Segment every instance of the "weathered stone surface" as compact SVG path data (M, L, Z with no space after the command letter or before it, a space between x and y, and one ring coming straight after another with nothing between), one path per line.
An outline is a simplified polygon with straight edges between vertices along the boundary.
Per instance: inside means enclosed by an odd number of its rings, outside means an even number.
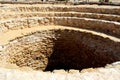
M7 4L0 8L0 16L1 14L0 21L0 77L1 80L21 80L21 78L25 80L82 80L120 80L120 62L115 62L120 60L120 18L119 14L120 14L120 7L100 6L94 6L90 5L82 6L84 5L78 6L66 5L30 5L22 4L24 5L17 4L19 5L11 5ZM47 72L40 71L42 70Z
M61 73L50 73L46 72L32 71L22 71L14 69L11 70L11 69L0 68L0 79L5 80L13 80L13 79L17 80L21 80L21 78L25 80L41 80L39 79L44 80L119 80L120 78L120 69L116 68L106 68L106 69L104 68L100 68L93 71L95 72L91 72L77 73L72 73L74 74L69 73L65 74Z

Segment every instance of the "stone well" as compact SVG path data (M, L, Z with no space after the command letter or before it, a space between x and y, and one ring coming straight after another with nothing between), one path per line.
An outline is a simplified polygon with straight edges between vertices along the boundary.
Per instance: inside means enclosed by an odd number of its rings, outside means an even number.
M74 5L61 5L63 6L57 5L41 5L35 4L37 5L21 4L15 5L7 4L3 4L3 7L1 7L0 28L0 74L1 72L0 78L3 80L9 80L13 79L19 80L19 77L22 77L27 80L34 78L36 80L42 79L43 80L89 80L87 79L94 80L106 80L110 78L112 80L119 80L120 78L120 50L120 8L118 7L90 5L72 6Z

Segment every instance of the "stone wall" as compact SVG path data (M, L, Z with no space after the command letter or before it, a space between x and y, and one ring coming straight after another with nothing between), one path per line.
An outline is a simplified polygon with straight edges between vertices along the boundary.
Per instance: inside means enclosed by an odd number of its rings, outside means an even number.
M33 17L31 18L16 19L5 21L1 21L0 26L1 24L0 31L0 32L8 30L21 29L32 27L34 27L42 25L59 25L68 26L80 28L92 30L101 32L111 35L118 37L120 37L120 29L119 25L120 26L119 22L113 22L101 20L91 19L84 18L70 17L46 17L48 18L40 17Z
M44 4L42 5L41 3L40 5L38 4L31 6L29 4L27 5L23 4L21 7L19 3L18 6L14 6L14 5L8 7L6 6L2 7L0 11L2 12L6 11L4 12L10 12L8 11L13 12L39 12L37 11L44 12L49 12L47 11L51 12L49 11L58 12L84 12L95 13L108 14L112 14L119 15L120 13L120 9L118 5L118 7L116 6L110 7L112 6L104 6L106 7L102 6L93 5L91 6L86 5L78 6L80 5L76 6L70 5L65 5L59 6L59 3L57 7L57 5L48 5L44 6Z
M13 6L9 8L7 7L3 7L1 10L0 32L9 30L10 29L21 29L33 27L43 25L58 25L69 26L74 27L81 28L98 31L107 34L115 36L119 38L120 36L120 30L119 28L120 24L119 22L120 18L119 14L120 10L118 7L110 7L112 8L107 7L103 8L102 6L96 6L96 8L95 8L92 6L87 7L83 6L82 7L78 6L65 6L64 4L64 7L56 6L57 5L43 6L33 5L33 7L32 7L29 5L24 5L20 6ZM6 12L7 14L4 13ZM9 13L10 12L12 13Z

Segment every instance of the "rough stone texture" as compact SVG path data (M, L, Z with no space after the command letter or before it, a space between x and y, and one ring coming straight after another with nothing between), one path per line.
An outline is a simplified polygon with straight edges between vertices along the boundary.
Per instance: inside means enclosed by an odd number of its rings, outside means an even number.
M86 12L95 13L110 14L115 14L119 15L120 13L119 5L118 7L113 6L115 7L108 6L104 6L92 5L93 6L86 5L78 6L64 5L41 5L37 4L32 6L30 5L26 5L22 4L24 5L18 4L17 6L15 5L9 5L11 6L7 5L10 7L4 6L5 7L1 8L1 12L5 12L3 11L10 12L8 11L13 12L29 12L40 11L44 12L51 11L55 12L53 11L58 12L67 12L71 11L78 12Z
M12 41L8 45L4 51L5 51L1 59L5 61L5 62L14 63L20 67L27 66L37 70L47 70L62 69L60 68L67 69L78 69L80 70L84 68L95 67L105 66L106 64L114 62L120 60L120 55L117 53L120 53L120 44L119 42L115 42L111 40L108 38L101 37L92 33L85 31L87 32L82 32L78 30L79 31L72 30L68 28L64 29L64 28L57 29L53 28L54 29L50 29L37 32L31 34L24 37L18 38ZM4 57L7 58L4 60Z
M1 21L0 24L1 25L0 29L1 27L0 32L2 32L7 30L22 29L32 27L34 27L42 25L58 25L67 26L80 28L92 30L101 32L111 35L115 36L120 38L120 23L118 22L114 22L102 20L92 19L83 18L71 17L46 17L48 18L42 17L32 17L32 18L14 19L15 20Z
M115 21L120 22L120 16L116 15L108 14L92 13L78 12L73 12L75 11L69 12L51 12L53 11L49 12L43 12L39 11L37 12L24 12L24 15L23 13L19 13L11 12L14 14L9 13L5 14L1 14L0 20L1 19L2 20L11 19L18 18L22 18L37 17L77 17L82 18L80 17L85 18L83 17L88 18L100 19L104 20Z
M105 68L107 69L103 68L100 68L93 71L86 71L82 73L77 72L79 73L74 72L76 73L68 73L64 71L55 72L53 73L49 72L45 72L31 71L22 71L14 69L11 70L11 69L0 68L0 79L3 80L13 80L13 79L17 80L21 80L22 77L24 80L41 80L39 79L44 80L119 80L120 78L120 69L118 68Z
M82 28L89 29L89 30L93 30L106 33L107 34L112 35L118 37L120 37L120 31L119 26L120 26L119 22L120 18L118 14L119 14L119 7L110 7L110 6L103 8L105 7L100 6L96 6L96 8L93 7L95 6L67 6L63 5L63 7L58 6L54 5L40 6L42 5L32 5L32 7L29 5L21 5L15 6L13 5L11 6L8 5L1 8L1 10L2 14L0 15L2 16L1 19L0 23L1 27L0 28L0 32L5 31L9 29L22 29L26 27L26 28L31 27L33 27L41 25L47 25L51 24L67 26ZM6 14L6 12L9 12L9 11L11 12ZM88 13L85 13L86 12ZM115 22L116 21L118 22Z
M63 80L119 80L120 78L120 40L120 15L120 7L100 6L85 6L81 5L81 6L49 5L22 5L18 4L17 6L15 5L4 4L0 9L1 14L0 20L0 41L5 39L8 43L2 44L5 42L0 42L0 80L13 80L13 78L16 80L21 80L21 76L25 80ZM15 32L15 30L18 30L12 38L6 39L9 35L7 37L6 35L12 32ZM51 25L62 25L58 28L53 26L49 27ZM44 25L45 29L42 29L42 25ZM42 70L46 70L46 72L41 71ZM37 26L40 29L36 29ZM48 72L52 70L54 72ZM34 71L38 69L39 71ZM30 31L26 30L30 29ZM2 37L1 36L7 34Z

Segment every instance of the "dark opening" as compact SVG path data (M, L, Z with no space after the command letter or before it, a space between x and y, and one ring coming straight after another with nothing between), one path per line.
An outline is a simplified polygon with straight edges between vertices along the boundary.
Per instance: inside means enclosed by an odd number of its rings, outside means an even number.
M106 47L103 45L99 46L100 44L104 44L104 41L108 41L106 40L101 41L101 43L99 43L95 44L94 42L92 43L96 45L97 46L92 48L88 45L90 44L85 44L84 41L85 43L84 39L86 39L86 42L88 38L87 37L83 39L80 40L80 38L83 36L78 35L80 36L77 36L68 34L66 35L70 35L70 37L66 36L63 36L55 41L54 40L55 44L53 50L54 50L50 57L48 59L48 63L46 68L45 71L52 71L56 69L63 69L67 70L72 69L82 70L82 69L94 67L93 68L99 67L103 67L107 64L113 63L113 62L117 61L117 58L108 51L109 52L105 52L101 50L102 51L96 51L97 47L104 47L102 48ZM100 38L95 38L97 39L93 41L97 41ZM88 41L88 43L90 42L92 41Z

